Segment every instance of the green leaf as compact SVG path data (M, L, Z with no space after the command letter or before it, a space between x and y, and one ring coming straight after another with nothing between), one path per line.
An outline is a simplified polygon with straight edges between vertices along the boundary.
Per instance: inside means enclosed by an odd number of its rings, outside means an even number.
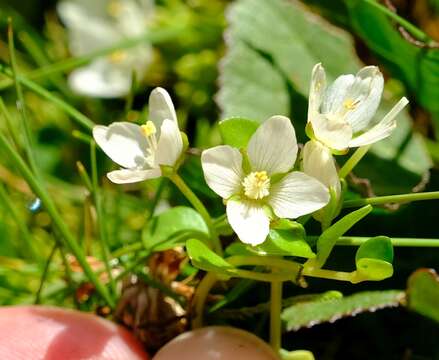
M353 72L361 66L356 56L352 40L347 33L335 28L327 22L309 12L297 1L269 0L239 0L232 5L229 14L228 51L223 62L218 100L225 116L242 116L261 121L275 114L290 115L290 98L287 85L291 85L301 94L307 97L312 67L323 60L330 79L340 74ZM342 55L344 61L339 61Z
M339 299L323 301L300 303L284 310L281 316L283 321L285 321L287 330L297 330L303 327L309 327L324 322L333 322L343 317L352 316L362 312L373 311L388 307L394 307L399 306L405 297L405 292L397 290L388 290L384 291L376 291L362 292Z
M204 238L208 236L208 229L201 216L193 209L188 207L179 206L168 210L152 218L142 232L142 241L146 249L157 251L161 251L178 246L184 245L188 237L195 237Z
M289 115L290 102L286 82L279 71L266 59L256 51L241 41L230 39L231 45L223 62L221 68L222 72L220 78L220 90L217 96L217 100L222 110L222 117L232 117L237 116L254 119L262 121L275 114L284 115Z
M411 310L415 311L439 323L439 309L438 305L439 293L439 275L432 269L419 269L411 275L408 281L407 296L407 307Z
M309 245L305 240L305 231L302 225L296 222L285 219L281 219L276 225L275 228L270 229L270 231L266 241L262 244L252 249L252 250L264 255L283 256L296 256L306 258L314 258L315 256Z
M381 57L387 64L392 73L404 82L422 105L435 114L439 121L439 103L437 100L439 97L439 50L419 47L405 39L400 33L392 20L377 8L361 0L351 0L345 2L349 11L352 24L359 36L364 40L368 47Z
M206 271L210 271L225 276L229 276L233 274L236 268L230 264L220 256L215 253L202 242L196 239L191 239L186 242L186 249L193 266Z
M323 266L330 254L338 239L343 235L354 225L372 211L372 206L367 205L359 209L350 213L339 220L323 232L317 241L317 251L316 266L321 267Z
M260 124L256 121L243 118L229 118L224 120L220 121L219 126L220 133L224 144L229 145L233 147L240 148L245 148L249 140Z
M356 260L357 274L361 280L372 280L379 281L391 277L393 274L393 268L392 264L393 260L393 247L390 238L383 236L378 236L368 240L359 247L356 254Z

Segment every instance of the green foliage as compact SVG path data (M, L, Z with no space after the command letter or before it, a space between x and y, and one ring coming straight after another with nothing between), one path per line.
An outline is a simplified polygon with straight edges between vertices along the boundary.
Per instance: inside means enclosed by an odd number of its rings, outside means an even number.
M255 251L264 255L281 256L294 256L306 258L314 258L315 255L308 244L305 239L305 231L302 225L296 222L285 219L281 219L270 231L266 241L260 245L254 248Z
M245 148L248 142L253 134L256 130L259 125L260 124L256 121L243 118L229 118L219 122L219 128L222 139L224 144L227 145L238 148Z
M392 264L393 260L393 247L390 238L384 236L380 236L369 239L358 248L355 258L358 276L368 280L375 280L377 281L385 279L392 276L393 272L393 268Z
M285 309L282 313L282 319L286 324L287 331L293 330L297 330L303 327L309 327L324 322L332 322L347 316L354 316L358 313L377 310L382 308L399 306L404 298L404 292L396 290L389 290L385 291L374 291L362 292L338 299L334 299L323 301L300 303Z
M412 310L417 312L439 323L439 309L438 305L439 293L439 277L435 271L431 269L420 269L411 275L408 282L407 295L407 307Z
M187 239L193 237L202 238L206 238L208 234L208 229L199 213L191 208L182 206L177 206L151 218L147 225L142 232L142 240L145 248L152 251L160 251L184 245Z
M317 256L315 262L318 267L323 266L330 254L338 239L344 234L353 226L367 215L372 211L372 207L369 204L359 209L348 214L338 221L332 225L321 234L317 241Z
M403 37L397 29L391 19L377 8L361 0L350 0L346 2L349 12L350 19L353 26L356 31L362 38L369 47L383 59L394 74L403 80L413 94L415 94L420 103L434 114L438 122L439 120L439 104L437 100L439 97L439 49L435 48L429 49L417 46Z
M207 271L211 271L217 274L228 277L232 274L235 268L220 256L216 254L210 249L202 242L195 239L191 239L186 242L186 249L189 257L193 265L198 268Z

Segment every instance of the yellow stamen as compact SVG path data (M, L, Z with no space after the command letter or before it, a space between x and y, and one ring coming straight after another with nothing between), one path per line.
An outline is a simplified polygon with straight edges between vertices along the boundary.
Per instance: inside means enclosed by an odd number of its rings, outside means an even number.
M118 64L122 62L126 59L127 55L126 52L119 50L112 52L108 57L110 62L114 64Z
M152 135L156 134L156 128L153 122L151 121L147 121L146 124L141 126L142 131L146 137L150 137Z
M354 100L349 98L350 99L346 99L343 103L343 106L348 110L354 110L357 106L359 104L359 100L355 101Z
M107 11L110 16L116 17L120 14L122 10L122 6L121 1L115 0L114 0L110 2L107 7Z
M243 181L242 184L244 188L244 193L248 198L256 200L261 199L269 195L270 182L270 178L268 176L266 171L260 171L258 172L253 172L246 176Z

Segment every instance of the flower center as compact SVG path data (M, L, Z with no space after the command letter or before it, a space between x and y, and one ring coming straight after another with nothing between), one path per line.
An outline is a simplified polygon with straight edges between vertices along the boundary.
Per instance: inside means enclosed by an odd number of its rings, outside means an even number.
M156 136L157 130L153 122L152 121L148 121L143 125L141 125L141 130L142 132L145 136L147 140L148 146L147 152L148 154L147 161L152 168L155 164L155 153L157 149L157 140Z
M110 2L107 7L107 11L110 16L116 17L121 14L122 9L122 5L121 1L115 0L110 1Z
M118 50L113 52L109 55L108 56L108 60L113 64L119 64L123 62L127 57L127 55L125 51Z
M348 98L343 102L343 106L344 106L346 110L354 110L356 108L360 101L358 100L354 100L350 98Z
M244 188L244 193L248 198L256 200L261 199L269 195L270 183L270 179L268 176L266 171L261 171L257 172L252 172L244 178L242 184Z

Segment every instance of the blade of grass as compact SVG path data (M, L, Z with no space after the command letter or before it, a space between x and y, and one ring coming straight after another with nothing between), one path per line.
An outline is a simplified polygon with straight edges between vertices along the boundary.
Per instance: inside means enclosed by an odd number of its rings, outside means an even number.
M18 109L21 115L22 122L22 126L24 130L24 150L26 154L30 167L37 178L42 179L39 169L36 164L36 160L34 152L34 143L32 134L30 130L29 123L26 106L24 99L23 93L20 82L18 80L18 71L15 54L14 39L11 17L8 20L8 39L9 53L12 72L12 76L15 86L18 101L17 104Z
M180 24L178 25L164 29L151 31L138 37L125 39L111 47L103 48L86 55L65 60L49 65L28 73L26 77L33 80L44 78L52 74L64 72L86 64L98 57L110 54L118 50L127 49L134 47L144 42L154 45L168 41L181 35L183 31L187 28L187 24ZM6 79L0 82L0 91L14 84L9 80Z
M96 158L96 144L93 140L90 145L90 155L92 175L91 178L92 189L92 193L95 205L97 218L97 222L99 231L99 238L101 246L102 254L106 270L110 283L111 289L116 296L117 292L116 285L112 273L109 258L110 260L110 253L108 239L108 235L107 230L105 226L104 211L102 205L102 195L98 183L97 163Z
M42 273L39 286L35 296L34 304L40 304L41 298L41 293L45 282L47 278L52 261L58 247L59 246L56 242L53 246L45 265Z
M55 204L44 187L34 175L19 154L14 149L4 135L0 133L0 148L2 148L5 154L10 160L14 164L35 194L40 198L46 210L51 217L54 224L65 241L65 243L72 252L83 269L88 278L95 286L97 291L108 304L110 307L114 308L115 302L105 286L100 281L88 263L84 254L72 234L63 220Z
M0 200L2 200L10 215L15 222L21 234L20 240L24 243L20 246L19 250L25 258L30 258L38 261L41 259L39 253L36 249L31 235L25 223L21 217L17 210L13 205L13 202L5 189L3 184L0 183Z
M44 98L50 101L68 114L74 120L81 126L85 127L86 129L90 130L94 127L94 122L86 116L77 110L69 104L39 85L23 76L24 75L17 75L16 80L24 86L29 89L33 91ZM11 69L0 64L0 72L4 74L9 77L13 78L13 73Z

